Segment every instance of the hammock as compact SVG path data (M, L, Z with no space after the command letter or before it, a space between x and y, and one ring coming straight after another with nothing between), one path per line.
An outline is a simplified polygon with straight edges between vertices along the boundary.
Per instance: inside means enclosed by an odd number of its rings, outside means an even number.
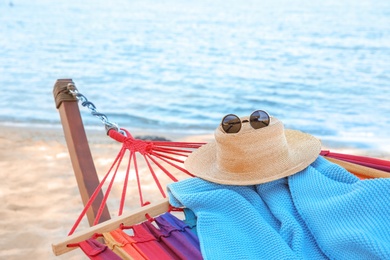
M53 93L60 116L74 171L83 203L85 207L66 238L53 244L52 248L55 255L61 255L78 247L95 252L101 252L105 250L106 246L99 244L94 239L101 235L114 231L121 227L134 226L140 223L147 226L150 221L155 221L154 217L159 216L167 212L182 211L169 205L164 189L161 184L156 169L170 178L173 183L178 180L167 168L172 168L184 173L191 177L192 175L183 168L182 164L189 153L205 143L143 140L135 138L125 129L120 128L115 124L111 123L105 115L97 111L95 105L79 92L71 79L60 79L55 82ZM121 148L107 174L99 181L89 147L79 110L78 101L81 101L83 106L91 110L91 114L99 118L105 125L108 136L117 142L121 143ZM343 167L360 178L390 178L390 161L367 157L322 151L321 154L327 159ZM143 195L140 175L138 171L137 153L144 160L163 198L161 201L152 204L144 200ZM118 211L118 217L111 219L106 203L119 168L122 162L127 163L126 175L123 186L123 190ZM129 175L132 166L135 170L141 208L123 215ZM83 231L75 232L78 225L85 216L87 217L91 227ZM102 191L103 184L110 178L105 196Z
M133 137L129 131L119 128L116 124L109 122L105 115L97 111L95 105L79 92L70 78L56 81L53 92L60 115L70 155L83 203L85 207L68 234L68 238L53 245L53 251L57 255L67 252L78 246L88 251L101 251L96 241L83 242L98 234L102 234L116 229L120 226L132 226L145 220L146 215L150 219L165 212L179 211L169 206L166 198L158 203L151 205L144 199L139 170L139 157L145 162L152 177L162 197L167 198L162 185L161 185L157 171L166 175L173 182L178 180L168 169L174 169L191 176L189 172L182 167L184 160L192 150L204 144L192 142L174 142L163 140L145 140ZM121 143L121 148L107 174L99 181L95 168L80 114L77 102L81 100L81 104L91 110L91 114L99 118L106 127L107 135L117 142ZM106 203L119 169L122 165L127 163L126 171L118 213L119 217L114 220L110 220L110 215ZM141 209L131 213L130 215L122 216L125 203L129 177L131 168L135 170L139 198ZM72 235L86 214L92 229ZM108 181L108 188L103 196L102 188ZM105 224L98 225L101 221Z

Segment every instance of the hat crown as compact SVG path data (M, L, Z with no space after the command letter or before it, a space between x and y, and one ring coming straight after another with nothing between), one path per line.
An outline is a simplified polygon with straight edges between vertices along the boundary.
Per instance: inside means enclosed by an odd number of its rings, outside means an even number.
M220 125L214 133L215 139L191 153L185 162L185 166L193 175L215 183L231 185L250 185L264 183L292 175L302 170L311 164L318 156L321 149L321 144L319 140L313 136L296 130L285 129L281 121L272 117L269 125L259 129L253 129L248 121L248 117L240 118L243 123L241 129L238 133L225 133Z
M284 158L289 151L288 149L288 145L284 131L284 127L282 122L275 118L271 118L271 121L269 125L263 128L257 129L253 129L249 123L244 123L240 132L233 134L228 134L223 131L221 127L218 127L215 132L216 148L216 159L219 170L226 172L233 172L239 175L243 175L255 172L261 169L266 170L270 167L273 167L275 161L279 158ZM244 120L248 118L243 118L240 120Z

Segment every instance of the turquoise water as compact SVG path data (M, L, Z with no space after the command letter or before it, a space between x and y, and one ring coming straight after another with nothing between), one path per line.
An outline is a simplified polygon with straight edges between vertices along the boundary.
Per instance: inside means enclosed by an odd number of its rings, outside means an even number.
M146 0L86 1L13 0L0 3L0 83L2 94L0 105L0 121L12 124L59 126L59 117L54 105L52 88L57 78L72 78L81 92L94 102L100 112L106 113L111 120L128 129L145 129L160 132L169 131L193 134L211 133L225 114L249 115L253 110L263 109L282 120L287 127L301 130L319 137L326 143L373 149L390 149L390 0L367 1L341 0L320 1L290 0L240 1L236 0L198 1L171 0L163 1ZM85 124L100 127L99 119L92 118L84 108L83 113Z

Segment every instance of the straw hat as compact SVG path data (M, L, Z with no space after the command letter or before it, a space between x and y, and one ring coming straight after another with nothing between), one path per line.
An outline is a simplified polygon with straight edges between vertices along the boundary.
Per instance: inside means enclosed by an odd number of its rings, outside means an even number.
M238 133L232 134L226 134L220 125L215 131L215 140L201 147L188 156L185 162L186 169L196 176L209 181L222 184L233 185L253 185L267 182L292 175L304 169L313 162L319 155L321 148L321 144L319 140L308 134L295 130L284 129L282 122L272 116L270 124L266 127L259 129L254 129L248 124L243 124L241 129ZM246 116L240 119L243 120L248 119Z

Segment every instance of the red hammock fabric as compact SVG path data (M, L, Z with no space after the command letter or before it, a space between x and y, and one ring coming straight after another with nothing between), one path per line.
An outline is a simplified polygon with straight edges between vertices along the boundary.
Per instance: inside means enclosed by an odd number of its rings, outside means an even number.
M385 160L376 158L346 154L330 152L329 150L324 150L322 151L321 151L320 155L349 162L376 169L388 172L390 172L390 161Z
M89 259L96 260L121 260L121 258L113 252L105 245L92 238L90 238L77 244L82 250Z

